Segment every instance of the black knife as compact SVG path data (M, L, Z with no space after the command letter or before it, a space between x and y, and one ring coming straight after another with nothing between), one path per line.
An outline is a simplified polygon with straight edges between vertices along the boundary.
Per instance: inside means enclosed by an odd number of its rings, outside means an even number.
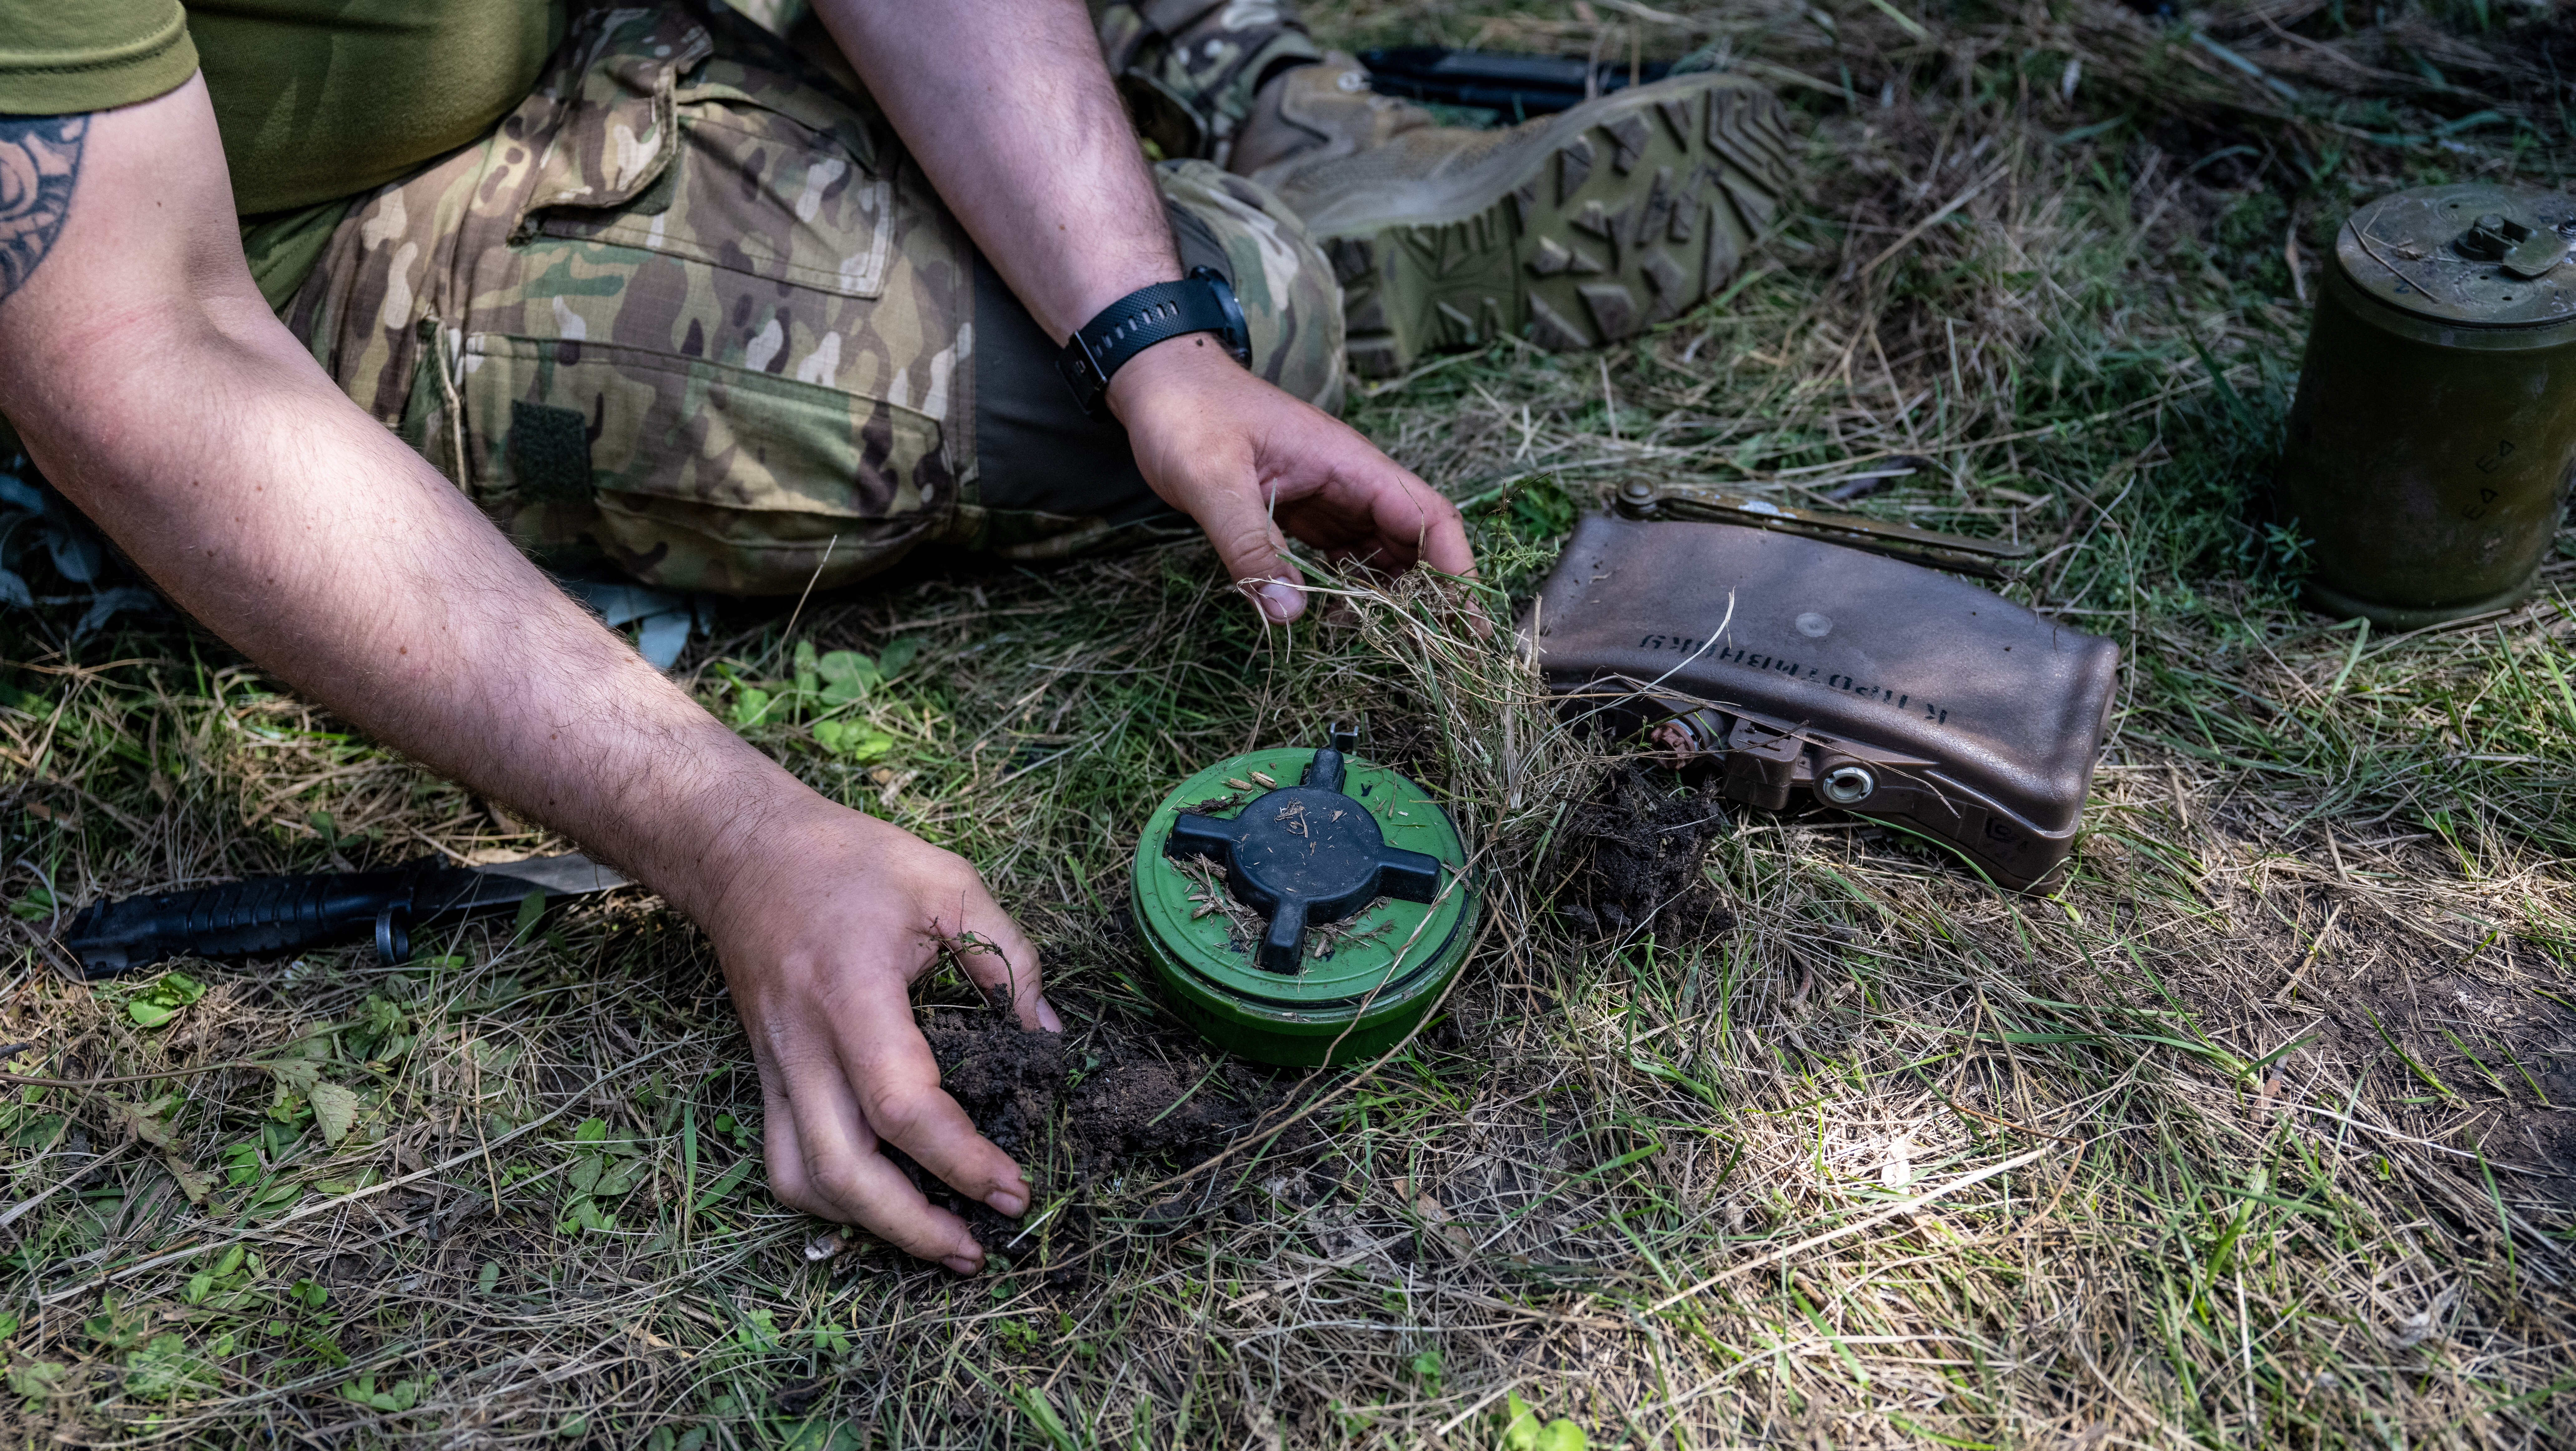
M362 872L271 876L170 894L148 895L92 904L74 918L58 941L77 958L87 979L96 980L180 954L219 958L289 952L363 939L372 931L378 953L389 964L409 957L411 930L418 925L516 908L533 891L552 899L598 892L628 884L624 876L581 855L569 854L482 866L448 867L434 858L403 867Z

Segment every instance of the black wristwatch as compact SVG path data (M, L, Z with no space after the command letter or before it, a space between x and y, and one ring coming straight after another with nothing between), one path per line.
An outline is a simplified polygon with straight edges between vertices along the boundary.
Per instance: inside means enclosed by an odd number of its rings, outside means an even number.
M1223 275L1202 265L1180 281L1151 285L1131 293L1111 304L1075 333L1059 354L1056 367L1085 411L1094 417L1103 416L1106 385L1119 367L1146 348L1170 338L1196 332L1216 331L1238 362L1249 366L1248 329L1238 300Z

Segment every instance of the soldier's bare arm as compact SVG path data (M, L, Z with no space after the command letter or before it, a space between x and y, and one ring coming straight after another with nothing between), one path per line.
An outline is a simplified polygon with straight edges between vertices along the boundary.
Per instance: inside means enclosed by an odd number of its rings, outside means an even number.
M217 129L201 80L155 100L111 112L0 122L0 404L45 472L186 610L299 690L437 770L517 807L619 862L703 925L718 948L762 1072L771 1186L789 1203L873 1229L910 1251L970 1271L983 1257L960 1220L928 1204L878 1148L890 1141L963 1192L1013 1215L1030 1194L1018 1170L945 1095L910 1011L906 985L941 953L941 939L971 932L999 949L962 958L989 991L1010 994L1025 1025L1057 1027L1039 994L1035 952L963 860L816 795L712 718L552 586L447 481L342 395L262 301L244 263Z
M1029 312L1058 342L1128 291L1181 276L1166 218L1080 0L823 0L819 13L934 185ZM1204 334L1173 339L1141 353L1112 379L1108 403L1127 428L1143 475L1160 496L1201 523L1231 573L1275 620L1291 619L1305 607L1282 549L1282 529L1328 552L1401 569L1418 561L1461 575L1473 567L1462 524L1451 504L1338 421L1246 373Z

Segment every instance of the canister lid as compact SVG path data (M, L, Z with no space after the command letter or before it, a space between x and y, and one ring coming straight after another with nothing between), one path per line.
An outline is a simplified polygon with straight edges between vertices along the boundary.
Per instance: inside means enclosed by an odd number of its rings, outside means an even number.
M2486 327L2534 327L2576 318L2576 196L2529 187L2464 183L2409 189L2374 201L2353 215L2338 235L2336 255L2346 277L2375 299L2429 319Z

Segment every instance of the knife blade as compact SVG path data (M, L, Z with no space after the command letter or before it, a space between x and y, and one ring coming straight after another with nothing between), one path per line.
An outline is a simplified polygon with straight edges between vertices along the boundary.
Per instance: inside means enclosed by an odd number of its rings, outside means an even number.
M269 876L174 893L141 895L93 904L79 912L58 939L93 981L181 954L220 958L287 952L363 939L372 930L379 953L388 963L406 959L413 927L515 908L533 890L552 900L594 893L629 884L624 876L577 853L480 866L445 866L433 859L403 867L363 872Z

